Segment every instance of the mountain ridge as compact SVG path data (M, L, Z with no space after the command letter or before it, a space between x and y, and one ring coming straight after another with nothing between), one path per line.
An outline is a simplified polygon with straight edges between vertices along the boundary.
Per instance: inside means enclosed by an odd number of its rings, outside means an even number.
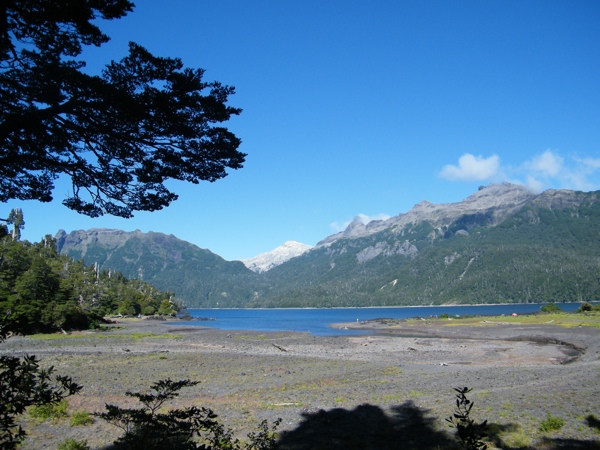
M595 300L600 299L600 259L600 193L550 189L537 195L518 185L502 184L484 187L460 202L438 205L425 201L416 204L411 210L388 219L364 223L358 217L344 231L325 238L309 251L272 265L267 256L262 262L269 269L256 274L240 262L232 262L171 236L131 231L131 243L118 246L114 241L128 235L116 232L102 242L81 236L71 239L70 255L87 258L94 256L105 264L118 266L152 283L159 282L158 288L183 293L188 306L215 307L292 307L381 306L478 303L494 303Z

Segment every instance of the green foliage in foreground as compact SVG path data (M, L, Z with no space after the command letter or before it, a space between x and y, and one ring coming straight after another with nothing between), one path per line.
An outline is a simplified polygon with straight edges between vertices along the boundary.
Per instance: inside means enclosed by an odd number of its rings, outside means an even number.
M36 244L16 241L8 237L0 238L0 313L10 312L13 333L30 334L38 332L53 332L59 330L97 328L102 317L109 314L133 315L147 312L165 314L173 314L179 309L170 292L161 291L148 284L138 280L129 280L118 273L107 271L99 271L93 266L85 266L82 261L74 261L70 258L58 254L54 240L48 237Z
M178 396L182 388L195 386L200 382L187 380L173 381L167 378L151 385L152 394L126 392L127 396L137 398L143 406L137 409L127 409L106 403L106 412L95 415L124 430L124 434L114 443L116 448L147 450L170 448L171 449L189 449L268 450L277 448L275 437L275 431L281 420L276 421L271 430L266 421L261 422L258 432L248 434L249 443L243 444L233 437L233 433L216 420L217 416L211 409L203 407L190 407L182 409L173 409L167 412L160 412L165 402Z
M487 444L483 440L487 435L486 431L487 427L487 420L477 424L470 416L474 403L465 396L472 390L467 387L462 388L455 388L456 393L456 407L453 415L446 419L450 426L456 429L457 435L464 448L468 450L483 450L487 448Z
M79 391L81 387L72 381L70 377L54 375L54 368L42 369L38 360L34 355L21 358L9 356L0 356L0 449L15 449L25 437L26 433L16 421L17 417L25 412L27 408L59 404L66 397ZM0 343L4 341L10 329L4 317L0 322Z

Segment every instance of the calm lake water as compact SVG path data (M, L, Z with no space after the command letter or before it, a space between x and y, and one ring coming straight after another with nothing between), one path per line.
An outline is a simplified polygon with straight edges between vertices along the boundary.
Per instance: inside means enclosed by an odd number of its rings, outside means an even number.
M421 307L369 308L300 309L190 309L186 310L191 316L199 318L211 318L216 320L204 321L177 322L177 326L184 325L212 327L225 330L286 331L310 332L314 335L326 335L330 336L366 334L368 332L356 330L342 330L330 328L329 325L334 323L363 321L380 318L392 318L399 319L417 317L427 317L445 314L457 316L472 315L509 315L514 313L521 314L536 312L540 310L542 304L515 304L509 305L449 306ZM562 303L558 305L565 311L573 312L579 307L580 303Z

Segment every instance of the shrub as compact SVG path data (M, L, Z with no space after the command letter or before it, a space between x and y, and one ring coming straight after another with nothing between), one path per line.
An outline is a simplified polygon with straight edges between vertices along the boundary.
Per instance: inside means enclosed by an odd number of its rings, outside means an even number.
M487 436L486 430L488 429L487 419L478 425L470 416L471 411L474 403L465 396L472 390L467 387L462 388L455 388L456 393L456 406L454 414L445 420L450 423L450 427L455 428L459 439L464 448L468 450L483 450L487 448L487 444L481 440Z
M600 311L600 305L591 305L593 304L587 302L583 302L579 308L577 308L577 312L585 312L596 311Z
M211 409L203 407L190 407L182 409L173 409L167 412L159 412L165 402L178 396L180 389L197 385L198 381L182 380L176 382L166 378L151 385L152 393L138 393L126 392L127 396L136 398L144 405L138 409L126 409L106 403L107 412L94 414L125 431L124 435L114 442L116 448L148 450L171 448L192 449L263 450L276 449L275 431L281 420L276 420L271 430L266 420L260 424L258 432L248 434L249 442L244 448L239 440L235 439L231 430L227 429L216 420L217 416Z
M540 431L544 432L557 431L561 429L565 425L565 421L561 418L553 416L548 414L546 419L543 420L540 424Z
M562 309L557 305L553 303L549 303L551 304L544 305L540 308L543 313L555 313L562 312Z
M33 355L27 355L22 358L3 355L0 359L0 449L15 449L18 445L25 438L26 434L22 427L17 424L17 417L24 413L28 407L59 403L66 397L79 391L82 387L75 383L68 377L53 375L55 368L42 369L38 359ZM0 343L4 341L10 331L14 331L8 317L0 317Z
M90 450L90 448L87 444L87 441L83 440L84 441L78 441L72 438L70 438L58 444L57 450Z
M27 411L32 418L43 420L52 419L57 419L64 418L68 416L67 411L67 403L65 399L61 401L56 403L51 403L39 405L30 406Z
M77 411L71 414L70 426L82 426L89 425L93 423L93 418L89 412L81 410L83 411Z

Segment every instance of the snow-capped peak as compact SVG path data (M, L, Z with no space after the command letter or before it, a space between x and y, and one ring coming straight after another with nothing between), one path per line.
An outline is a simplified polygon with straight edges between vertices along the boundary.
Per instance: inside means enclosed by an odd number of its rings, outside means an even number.
M299 256L312 248L312 246L293 241L288 241L280 246L268 252L263 253L251 258L240 261L252 271L259 273L265 272L295 257Z

